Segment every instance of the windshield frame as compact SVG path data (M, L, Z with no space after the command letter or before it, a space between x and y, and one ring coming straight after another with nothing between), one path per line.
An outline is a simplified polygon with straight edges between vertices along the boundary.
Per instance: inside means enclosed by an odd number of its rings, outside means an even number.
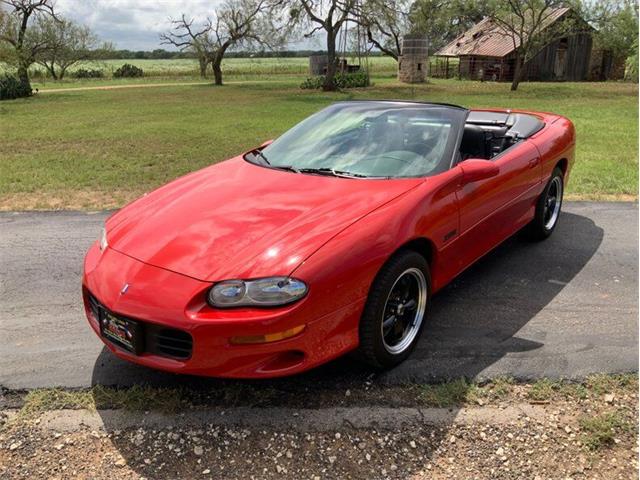
M439 109L450 110L451 132L441 160L436 167L432 170L418 174L408 175L335 175L335 177L350 179L365 180L396 179L426 178L434 176L449 170L455 166L459 159L459 150L466 120L470 112L467 108L451 104L408 100L357 100L336 102L322 109L293 126L288 130L267 145L263 145L244 154L243 159L249 163L257 166L300 174L313 175L318 175L318 173L303 171L295 171L299 166L290 166L278 164L273 164L261 152L270 146L305 121L330 109L338 109L355 105L372 105L372 111L377 111L384 108L396 109L400 110L404 107L410 108ZM250 155L254 156L254 160L246 158ZM259 156L263 159L260 161L254 161Z

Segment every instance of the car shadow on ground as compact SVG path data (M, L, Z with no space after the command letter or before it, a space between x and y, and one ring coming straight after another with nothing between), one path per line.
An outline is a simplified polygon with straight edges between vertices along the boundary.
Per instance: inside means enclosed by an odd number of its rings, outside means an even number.
M222 408L240 405L309 407L334 405L323 403L323 399L335 398L335 393L370 386L384 388L389 385L417 384L457 378L480 379L491 376L493 367L507 357L525 355L543 346L544 333L537 336L537 341L519 338L518 333L570 283L596 253L603 239L604 231L591 220L579 215L564 213L552 237L543 242L531 243L517 235L505 242L465 272L433 298L428 320L420 342L409 360L395 369L384 373L375 372L347 356L303 374L283 379L256 381L241 381L203 378L162 373L121 361L104 348L96 360L93 371L92 384L110 386L150 385L160 387L183 387L210 401L208 405ZM123 442L121 452L126 459L131 453L131 444ZM500 374L518 377L518 372L507 370ZM446 435L446 428L440 428L436 436ZM109 417L105 416L105 426L109 429Z

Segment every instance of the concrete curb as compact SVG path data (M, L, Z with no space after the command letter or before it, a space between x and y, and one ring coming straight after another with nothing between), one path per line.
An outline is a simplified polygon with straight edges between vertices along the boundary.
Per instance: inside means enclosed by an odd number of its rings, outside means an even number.
M175 425L201 427L205 425L227 427L263 428L302 431L331 431L345 428L362 429L368 428L395 429L404 425L423 425L440 426L480 424L505 425L521 420L544 421L549 414L546 405L519 404L502 408L492 407L447 409L443 408L411 408L369 407L306 409L274 408L247 408L192 410L177 414L167 414L156 412L132 412L124 410L55 410L46 412L39 418L38 427L44 430L70 432L85 429L110 431L131 428L163 428ZM17 420L17 410L4 410L8 422Z

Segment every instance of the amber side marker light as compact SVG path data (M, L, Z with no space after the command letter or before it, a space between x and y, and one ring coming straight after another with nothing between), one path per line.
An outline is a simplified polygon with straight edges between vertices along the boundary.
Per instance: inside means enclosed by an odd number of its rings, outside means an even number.
M294 336L300 333L305 329L306 325L300 325L281 332L263 335L235 336L230 338L230 342L233 344L257 344L274 342L286 339Z

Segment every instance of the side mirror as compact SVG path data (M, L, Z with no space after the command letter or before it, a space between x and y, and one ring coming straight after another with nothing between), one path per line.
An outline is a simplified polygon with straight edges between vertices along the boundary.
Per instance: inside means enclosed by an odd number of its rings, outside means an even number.
M494 177L498 175L500 171L499 167L494 162L483 159L468 159L459 163L463 173L462 183L466 184Z
M267 140L260 145L261 148L263 148L269 145L273 142L273 139L269 139L271 140Z

